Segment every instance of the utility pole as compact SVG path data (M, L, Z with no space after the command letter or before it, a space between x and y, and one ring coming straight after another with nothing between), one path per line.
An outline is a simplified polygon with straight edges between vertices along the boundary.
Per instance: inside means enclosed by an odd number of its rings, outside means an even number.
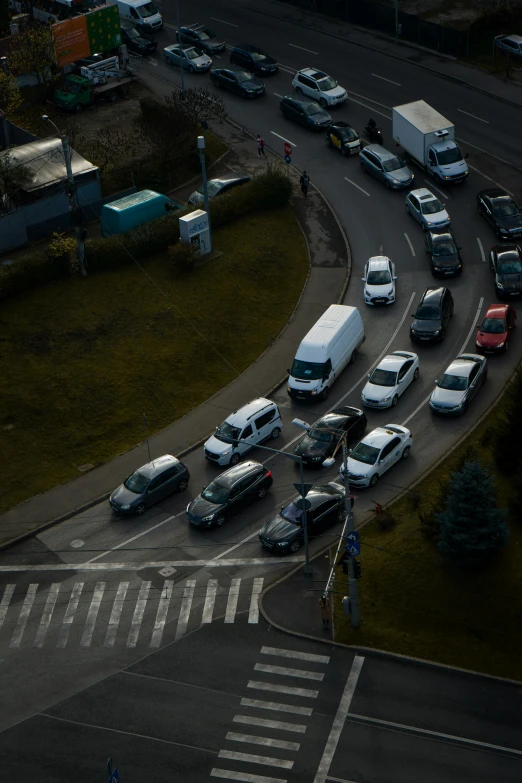
M205 158L205 140L204 136L198 136L197 141L202 173L204 200L204 204L208 219L209 242L210 248L211 253L213 249L212 241L211 222L209 206L208 187L207 182Z
M83 218L81 210L79 207L77 196L77 189L72 170L70 149L67 136L61 133L55 123L46 115L42 115L42 119L48 121L55 129L61 141L68 182L68 185L66 193L68 198L72 221L74 226L77 244L77 257L81 274L83 277L87 277L87 269L85 263L85 248L83 226Z
M182 56L182 42L180 30L180 21L179 0L176 0L177 21L178 35L178 41L180 48L180 56L181 88L181 92L184 93L184 68Z
M355 568L354 557L349 555L348 558L348 575L349 595L351 624L353 628L359 628L358 582L355 576ZM348 457L346 441L346 436L344 436L342 441L343 461L344 486L345 492L344 497L347 523L346 526L346 534L348 535L354 531L354 524L350 491L348 468Z
M300 477L300 490L302 501L303 526L305 547L305 573L307 576L311 574L309 558L308 520L307 503L309 506L309 501L306 500L306 494L307 490L305 485L304 478L303 460L301 456L299 459Z

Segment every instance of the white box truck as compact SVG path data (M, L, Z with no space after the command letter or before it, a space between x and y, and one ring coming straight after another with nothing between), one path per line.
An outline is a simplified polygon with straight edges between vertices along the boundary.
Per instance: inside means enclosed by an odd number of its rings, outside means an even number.
M461 182L467 178L469 170L461 151L454 139L455 126L423 100L413 102L392 108L392 136L410 158L433 175L435 179L441 183Z
M354 361L358 349L365 339L364 328L361 316L356 307L340 305L331 305L303 339L298 348L292 367L289 371L287 391L290 397L297 399L311 400L326 399L333 384L346 365Z

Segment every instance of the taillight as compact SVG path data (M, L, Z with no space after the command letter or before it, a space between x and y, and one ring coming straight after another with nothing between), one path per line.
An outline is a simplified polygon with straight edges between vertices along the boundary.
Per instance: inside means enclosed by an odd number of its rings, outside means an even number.
M265 477L272 477L272 475L271 471L268 471Z

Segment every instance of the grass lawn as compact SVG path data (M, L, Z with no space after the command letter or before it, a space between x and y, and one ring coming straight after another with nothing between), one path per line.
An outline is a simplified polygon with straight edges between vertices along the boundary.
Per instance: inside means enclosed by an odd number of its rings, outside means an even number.
M157 431L179 418L234 379L234 373L135 265L82 279L77 277L45 286L2 306L0 317L0 365L6 368L0 377L0 443L2 482L0 511L78 475L78 467L84 463L101 464L143 438L142 412L147 414L150 431ZM290 207L266 213L255 213L214 231L214 245L224 254L186 274L174 272L166 254L152 257L144 264L146 271L190 320L239 372L244 370L261 354L285 325L299 297L309 269L305 241Z
M477 459L496 475L498 495L506 506L514 493L509 481L496 472L490 448L491 436L503 414L503 401L451 456L426 477L417 487L390 507L396 524L385 531L374 520L361 530L361 554L362 576L359 582L361 627L355 632L340 607L340 596L334 596L336 640L345 643L377 648L522 681L522 623L522 518L510 520L511 535L505 550L481 571L470 571L450 566L439 553L434 539L426 536L418 517L433 507L450 475L465 455ZM335 586L336 593L347 594L347 577L338 569Z

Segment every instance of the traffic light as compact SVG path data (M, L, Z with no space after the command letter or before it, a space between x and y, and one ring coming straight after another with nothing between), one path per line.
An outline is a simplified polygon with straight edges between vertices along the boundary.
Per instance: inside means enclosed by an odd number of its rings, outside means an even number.
M361 577L361 562L354 558L353 560L354 570L354 578L356 579L360 579Z

